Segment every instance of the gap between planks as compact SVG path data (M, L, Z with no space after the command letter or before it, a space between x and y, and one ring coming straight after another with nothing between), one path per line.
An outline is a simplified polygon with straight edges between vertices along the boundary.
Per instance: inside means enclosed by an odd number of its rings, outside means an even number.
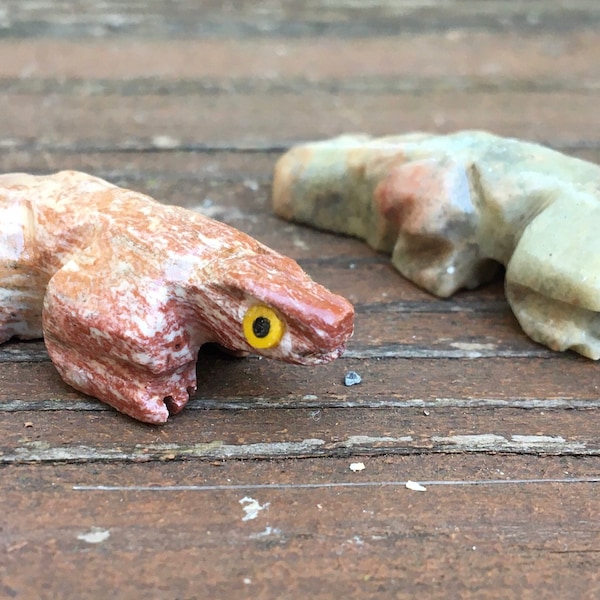
M242 77L223 79L207 77L171 81L159 77L129 78L125 80L64 78L0 78L0 93L12 94L44 95L48 94L98 96L108 95L125 96L156 95L160 96L177 95L211 95L255 93L284 94L290 93L323 92L334 94L346 93L423 95L450 91L471 92L501 92L538 93L543 94L561 92L589 94L600 90L600 80L588 78L582 79L529 78L468 76L423 77L397 76L389 77L381 76L318 80L299 78L275 79L271 80L252 77Z
M86 2L42 3L36 0L6 0L5 22L0 30L0 37L12 39L45 38L73 38L114 39L116 35L152 39L169 39L176 31L178 38L237 38L241 40L255 38L278 39L322 36L348 38L428 32L450 32L464 30L482 30L498 32L515 31L535 32L541 30L560 32L594 27L600 19L597 2L593 0L572 0L568 3L546 0L489 2L479 3L476 11L470 1L436 2L379 0L361 8L361 18L357 18L357 3L346 0L321 0L314 2L294 3L286 10L277 6L260 11L252 3L240 2L234 13L228 12L227 3L222 3L224 7L207 9L203 4L189 0L176 3L165 11L161 3L141 3L124 11L122 2L90 3ZM73 4L80 5L79 11Z
M32 141L8 137L0 138L0 149L14 152L91 154L126 153L154 154L163 153L202 153L210 155L227 153L236 154L283 154L297 144L305 143L306 139L295 139L273 142L258 143L229 142L221 143L183 142L175 138L155 136L151 139L130 137L124 141L111 140L75 141L40 140ZM530 136L527 140L564 153L573 154L592 151L596 153L600 151L600 141L594 138L584 139L534 138ZM332 137L324 133L320 138ZM174 178L178 177L180 173L175 173ZM128 178L131 173L125 173Z
M507 399L487 397L479 398L452 397L448 398L432 398L428 399L414 398L403 399L391 397L383 397L375 398L357 393L351 400L346 396L318 396L313 394L293 397L287 395L283 401L281 396L254 396L250 398L198 398L190 400L186 405L186 411L220 410L301 409L315 409L315 420L320 409L342 409L346 408L371 409L426 409L459 408L471 409L480 408L492 409L511 408L527 410L591 410L600 408L600 399L554 398L550 399L536 398L511 398ZM114 412L114 409L99 401L82 399L78 401L49 398L34 400L8 400L0 402L0 413L9 413L39 411Z

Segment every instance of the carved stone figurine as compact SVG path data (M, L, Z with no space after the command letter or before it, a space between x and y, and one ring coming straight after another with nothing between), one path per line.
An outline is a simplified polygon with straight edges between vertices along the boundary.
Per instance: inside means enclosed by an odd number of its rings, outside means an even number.
M499 263L506 266L505 288L508 301L526 334L556 351L570 348L592 359L600 358L600 166L563 155L542 146L513 139L504 139L484 132L468 131L445 136L418 133L375 139L364 136L349 136L297 146L281 157L276 167L273 194L275 211L282 217L328 230L362 238L375 249L391 254L394 266L410 280L439 297L447 297L461 288L473 288L493 277Z
M82 173L64 171L51 176L12 174L0 176L0 344L13 337L28 339L44 336L49 355L64 380L75 388L100 399L132 417L150 423L162 423L182 409L196 388L196 363L199 346L211 341L236 354L254 353L292 363L312 365L332 360L341 355L353 329L353 309L350 303L312 281L294 261L275 252L237 230L184 208L162 205L148 197Z

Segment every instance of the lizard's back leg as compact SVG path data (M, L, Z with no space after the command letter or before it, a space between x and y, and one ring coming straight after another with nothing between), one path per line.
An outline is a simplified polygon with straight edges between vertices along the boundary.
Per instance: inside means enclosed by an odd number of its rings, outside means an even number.
M592 359L600 359L600 235L600 208L594 198L570 198L564 202L556 202L540 213L526 228L508 265L505 284L507 298L523 330L536 341L556 350L572 349Z

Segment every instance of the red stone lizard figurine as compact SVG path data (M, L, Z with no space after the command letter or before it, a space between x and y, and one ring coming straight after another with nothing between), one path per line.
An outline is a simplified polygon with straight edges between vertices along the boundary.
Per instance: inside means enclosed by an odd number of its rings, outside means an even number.
M163 205L146 196L79 172L65 171L49 176L14 174L0 176L0 344L12 338L31 339L43 336L51 359L64 380L77 389L98 398L140 421L163 424L171 413L179 413L196 389L196 355L202 343L213 342L239 355L251 352L288 362L307 365L325 363L340 356L353 330L353 309L350 303L312 281L293 260L286 258L239 231L184 208Z

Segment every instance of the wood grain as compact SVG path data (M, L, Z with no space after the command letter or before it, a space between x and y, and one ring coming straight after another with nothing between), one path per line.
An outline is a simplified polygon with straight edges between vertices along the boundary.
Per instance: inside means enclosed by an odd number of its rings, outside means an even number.
M523 335L504 301L501 275L489 285L442 302L409 284L390 267L388 259L357 241L284 223L271 214L269 195L274 160L293 143L356 130L376 134L480 127L542 142L579 157L600 163L600 122L596 116L600 83L600 4L595 0L512 0L428 2L380 0L366 4L340 0L223 2L215 0L170 2L5 0L0 9L0 170L46 173L66 168L79 169L225 221L298 260L313 278L351 299L357 310L356 332L343 359L312 370L252 358L232 359L209 347L200 351L198 392L184 412L161 429L138 424L62 383L40 341L0 346L0 493L4 501L0 522L0 597L15 598L307 598L595 598L600 594L597 527L600 441L597 424L600 408L598 363L538 347ZM353 369L363 377L360 385L345 387L344 375ZM423 483L426 493L406 489L408 480ZM366 469L352 472L350 465L361 461Z
M484 4L470 0L454 0L448 3L424 3L414 0L399 2L380 0L370 3L367 9L346 0L317 0L309 2L277 2L242 0L235 3L223 3L218 0L185 0L174 4L154 3L150 6L125 0L109 0L99 5L82 0L74 0L51 6L34 0L6 0L4 36L27 38L33 36L56 37L80 37L89 35L101 38L120 36L145 37L268 37L283 38L316 35L352 37L390 35L420 31L440 32L457 29L503 31L514 29L525 31L547 30L561 32L577 29L593 28L600 18L600 11L595 0L573 0L567 5L557 0L532 0L526 4L516 0L489 1Z
M348 459L317 459L300 461L189 463L89 466L24 465L12 468L1 484L6 507L2 515L4 557L1 568L3 591L7 597L29 596L42 589L50 597L94 599L109 593L121 598L147 597L212 598L243 597L259 598L346 595L365 598L404 597L417 593L435 597L497 598L500 593L522 598L547 597L592 597L599 591L595 501L591 501L599 459L532 459L525 457L453 456L427 461L411 456L366 458L364 472L351 473ZM427 493L408 491L403 483L410 478L422 481L447 481L447 485L426 484ZM514 472L538 481L512 483ZM276 482L272 487L258 488L255 482ZM261 507L254 513L243 509L251 505Z
M45 150L56 148L71 151L160 148L165 145L176 148L235 147L264 148L337 135L347 131L365 131L377 136L389 133L393 122L395 131L426 130L435 127L440 133L463 128L490 129L499 134L540 141L570 142L575 139L588 140L590 135L589 114L596 108L597 98L593 93L587 94L566 91L550 94L541 102L540 95L521 92L495 92L434 91L429 94L430 103L424 103L419 95L403 95L388 93L372 95L352 91L341 95L320 91L298 93L283 92L275 97L270 93L252 92L237 94L194 96L146 96L141 106L137 97L123 96L116 100L107 96L26 95L17 93L0 97L0 127L9 145L19 150L35 139L36 145ZM103 114L103 126L98 128L98 114ZM290 122L289 114L298 115Z

